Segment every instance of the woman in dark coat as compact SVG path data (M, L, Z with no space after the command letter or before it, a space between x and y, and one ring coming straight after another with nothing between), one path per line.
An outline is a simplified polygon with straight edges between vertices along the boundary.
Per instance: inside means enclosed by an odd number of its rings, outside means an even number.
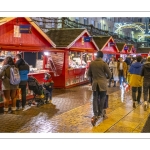
M11 110L14 111L16 110L16 91L18 87L19 86L10 84L10 66L11 66L15 65L12 58L10 57L6 57L3 63L2 70L1 68L0 74L0 78L2 81L2 90L4 94L4 112L7 113L8 113L9 105L10 98L12 101L12 106Z

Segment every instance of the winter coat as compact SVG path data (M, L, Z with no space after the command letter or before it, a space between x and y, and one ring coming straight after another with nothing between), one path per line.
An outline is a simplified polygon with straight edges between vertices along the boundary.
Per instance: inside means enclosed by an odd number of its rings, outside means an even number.
M110 79L112 75L110 70L108 66L101 58L98 58L96 59L90 63L88 73L88 75L91 79L92 77L92 90L95 91L96 91L97 85L98 85L100 91L107 91L107 79Z
M52 78L48 79L44 79L44 82L43 86L47 91L51 92L53 89L54 83L52 79Z
M125 62L121 62L123 63L123 74L126 79L127 73L127 64ZM119 74L120 66L120 62L118 62L117 67L118 72Z
M117 62L112 62L112 60L109 64L109 66L112 70L113 76L114 81L118 81L119 80L117 66Z
M8 65L4 65L1 69L0 74L0 78L2 81L2 90L13 90L19 88L17 87L19 86L10 84L10 66Z
M130 67L129 71L130 75L130 79L129 82L130 86L135 87L141 87L143 82L143 77L141 76L142 64L140 62L137 62L133 63Z
M150 82L150 62L145 62L147 63L143 64L142 71L141 70L141 75L144 76L144 82Z
M16 62L16 66L19 70L19 74L20 74L21 81L19 85L26 85L28 80L29 66L22 58L20 59Z

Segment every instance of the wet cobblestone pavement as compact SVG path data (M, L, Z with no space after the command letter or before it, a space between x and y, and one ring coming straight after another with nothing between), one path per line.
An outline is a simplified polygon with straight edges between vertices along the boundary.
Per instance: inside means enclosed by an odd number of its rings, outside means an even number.
M39 107L33 106L29 109L25 111L18 111L14 114L0 114L0 132L3 133L99 133L97 132L106 133L118 133L116 132L125 133L134 133L132 132L140 133L144 125L149 114L149 109L146 111L143 110L143 106L141 104L135 109L132 108L131 92L125 93L118 88L120 87L113 87L108 89L109 99L109 107L107 110L107 118L104 120L99 120L99 123L94 128L91 124L91 118L93 114L92 111L92 92L89 85L84 85L68 89L55 89L53 96L53 104L45 104Z

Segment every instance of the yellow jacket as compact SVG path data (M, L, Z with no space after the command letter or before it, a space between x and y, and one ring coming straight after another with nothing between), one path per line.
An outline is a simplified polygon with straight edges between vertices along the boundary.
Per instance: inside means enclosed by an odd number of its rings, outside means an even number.
M143 77L141 75L131 74L130 75L129 82L130 86L135 87L141 87L143 84Z

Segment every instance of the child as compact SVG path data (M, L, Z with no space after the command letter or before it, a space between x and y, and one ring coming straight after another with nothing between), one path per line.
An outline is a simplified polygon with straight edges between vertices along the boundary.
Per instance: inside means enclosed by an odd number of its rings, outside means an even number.
M44 90L44 93L46 97L46 99L45 103L51 103L52 101L52 95L53 87L54 83L50 74L49 73L45 73L44 76L44 82L43 86Z

